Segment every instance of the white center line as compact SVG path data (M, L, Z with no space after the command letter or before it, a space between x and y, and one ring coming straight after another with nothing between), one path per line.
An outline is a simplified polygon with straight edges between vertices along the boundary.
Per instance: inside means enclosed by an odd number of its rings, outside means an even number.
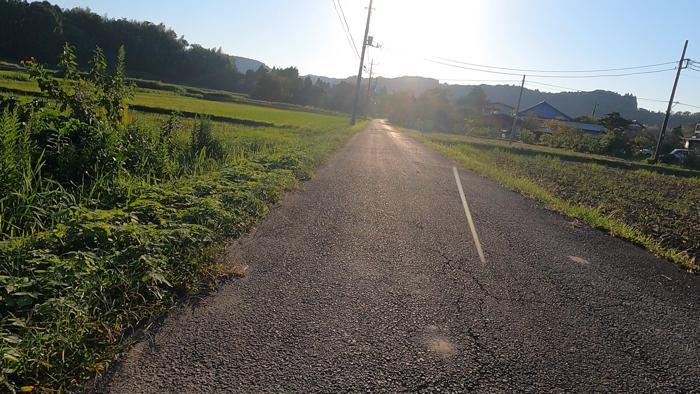
M453 171L460 195L462 203L474 241L481 263L486 263L482 247L477 234L470 210L466 199L464 193L462 185L457 168L453 165Z

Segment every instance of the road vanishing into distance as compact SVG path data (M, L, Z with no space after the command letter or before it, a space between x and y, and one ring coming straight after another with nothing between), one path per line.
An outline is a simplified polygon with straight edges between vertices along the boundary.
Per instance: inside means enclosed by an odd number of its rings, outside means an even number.
M376 120L332 156L300 191L290 193L252 233L228 249L229 263L249 266L246 277L227 282L215 293L177 311L154 332L125 355L100 390L113 393L292 392L483 392L618 391L637 392L700 391L700 279L629 243L611 237L551 211L472 172L454 169L456 164Z

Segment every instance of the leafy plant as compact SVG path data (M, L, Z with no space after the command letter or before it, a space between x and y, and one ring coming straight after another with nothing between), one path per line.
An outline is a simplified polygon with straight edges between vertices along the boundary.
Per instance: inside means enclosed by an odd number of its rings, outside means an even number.
M345 127L343 118L226 103L226 113L241 107L258 117L269 117L298 126L253 128L213 122L204 116L191 121L174 114L167 117L140 114L130 120L123 105L130 89L122 84L118 70L109 74L102 52L96 49L88 73L80 74L71 46L66 46L61 59L63 80L55 77L33 62L27 64L46 96L43 100L7 102L0 116L0 308L0 391L35 390L75 390L84 380L103 372L129 332L175 304L180 296L198 291L216 276L217 267L212 258L226 237L240 237L287 191L311 175L311 169L325 154L345 141L355 130ZM186 106L198 105L196 100L187 99Z

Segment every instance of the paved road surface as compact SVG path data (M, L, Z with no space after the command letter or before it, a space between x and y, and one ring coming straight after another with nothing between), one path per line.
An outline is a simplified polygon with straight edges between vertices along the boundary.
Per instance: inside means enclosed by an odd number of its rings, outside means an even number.
M486 258L480 261L463 208L451 162L377 121L329 159L302 191L290 194L253 233L230 253L250 266L247 278L232 281L194 307L185 308L164 323L153 339L135 346L104 389L115 393L208 392L355 392L373 391L448 392L472 390L484 392L597 391L700 391L700 280L632 245L575 223L466 170L458 172Z

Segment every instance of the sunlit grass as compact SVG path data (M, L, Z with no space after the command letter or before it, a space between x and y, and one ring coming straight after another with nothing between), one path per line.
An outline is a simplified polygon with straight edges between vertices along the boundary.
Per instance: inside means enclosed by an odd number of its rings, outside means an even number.
M17 232L0 232L0 304L7 313L0 315L0 392L24 389L39 392L70 392L80 389L81 383L103 372L117 352L129 344L129 334L176 304L183 296L194 293L219 280L218 274L235 271L214 259L229 239L242 236L288 191L298 187L328 155L364 126L363 121L351 128L346 117L238 103L210 101L140 87L133 102L157 108L264 122L275 126L255 127L225 122L210 122L219 155L207 155L207 150L192 151L192 129L203 121L185 117L166 143L158 139L168 115L128 110L125 130L153 137L128 150L155 157L142 166L84 186L64 187L31 178L41 171L27 175L27 184L34 187L13 191L13 196L22 195L12 211L0 197L0 223L19 223ZM10 93L26 101L38 89L35 82L26 80L21 72L1 72L0 86L27 94ZM161 155L150 146L173 147L167 161L156 161ZM172 171L148 172L149 165L162 162L172 166ZM12 122L12 130L22 130L14 117L2 130L7 136Z

